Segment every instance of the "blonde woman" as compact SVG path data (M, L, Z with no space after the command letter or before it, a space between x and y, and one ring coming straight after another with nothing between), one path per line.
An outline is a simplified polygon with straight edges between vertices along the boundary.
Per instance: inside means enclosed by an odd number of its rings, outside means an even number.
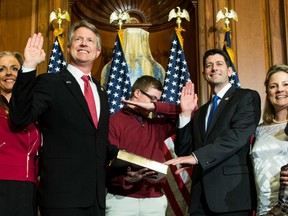
M266 92L266 102L263 115L263 123L258 126L256 130L256 139L251 152L251 156L254 170L255 179L257 194L257 208L256 215L264 215L278 203L278 194L280 183L280 170L282 166L288 163L288 137L284 132L287 122L287 118L288 114L287 110L288 106L288 65L274 65L269 70L266 76L265 82Z

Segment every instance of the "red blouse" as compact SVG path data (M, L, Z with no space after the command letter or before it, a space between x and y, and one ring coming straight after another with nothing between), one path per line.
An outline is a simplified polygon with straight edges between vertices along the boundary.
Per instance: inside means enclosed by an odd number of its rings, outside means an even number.
M10 180L27 181L36 183L38 174L38 151L40 146L41 140L41 136L40 132L34 124L29 125L23 129L15 128L11 123L8 115L3 108L0 108L0 180Z

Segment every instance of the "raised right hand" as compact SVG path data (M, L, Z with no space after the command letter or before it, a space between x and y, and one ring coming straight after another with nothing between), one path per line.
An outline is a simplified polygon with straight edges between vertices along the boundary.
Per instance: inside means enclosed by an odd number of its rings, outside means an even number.
M44 40L42 34L40 33L36 34L36 32L33 36L28 39L24 52L24 61L23 66L29 68L35 68L36 70L37 65L44 61L46 56L46 55L43 49L43 44Z
M184 116L190 116L197 106L197 103L198 99L197 94L195 94L194 88L194 84L190 81L188 81L182 89L180 101L181 111L181 115Z

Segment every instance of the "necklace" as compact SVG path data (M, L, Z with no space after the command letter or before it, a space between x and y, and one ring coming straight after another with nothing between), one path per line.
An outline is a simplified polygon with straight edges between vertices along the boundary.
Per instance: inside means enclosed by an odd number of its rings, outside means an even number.
M279 124L284 123L288 121L287 119L282 121L278 121L274 119L272 119L273 123Z

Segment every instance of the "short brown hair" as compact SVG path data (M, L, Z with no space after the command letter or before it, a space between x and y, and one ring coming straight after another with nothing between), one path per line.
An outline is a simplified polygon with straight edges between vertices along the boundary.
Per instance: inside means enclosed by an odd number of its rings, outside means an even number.
M145 75L140 77L134 82L134 83L132 87L132 92L131 96L132 96L135 90L139 89L146 92L150 87L154 88L162 92L163 91L163 87L161 82L155 78L151 76Z

